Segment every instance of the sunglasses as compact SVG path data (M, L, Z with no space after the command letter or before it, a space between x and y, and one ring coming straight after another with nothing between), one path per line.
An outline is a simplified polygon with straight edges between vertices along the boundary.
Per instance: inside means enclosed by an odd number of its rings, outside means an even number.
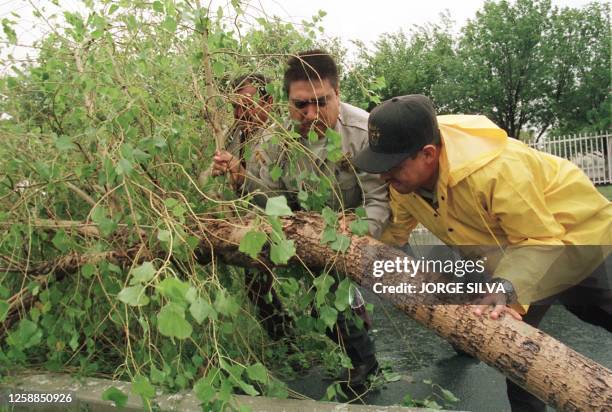
M296 109L301 110L305 109L308 105L312 104L317 106L318 107L324 107L327 105L328 101L329 95L327 96L323 96L315 99L305 100L301 100L291 99L290 101L291 103Z

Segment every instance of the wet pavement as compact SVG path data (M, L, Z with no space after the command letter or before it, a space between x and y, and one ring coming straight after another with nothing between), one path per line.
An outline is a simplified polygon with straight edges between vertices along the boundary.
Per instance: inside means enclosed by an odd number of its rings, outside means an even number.
M379 362L391 364L394 372L398 372L401 376L400 380L388 383L381 389L367 396L367 404L380 405L400 404L406 394L411 394L413 399L422 399L432 394L431 387L421 381L428 380L452 392L460 401L452 405L452 409L474 411L509 411L510 407L506 397L504 375L480 361L456 354L450 344L379 298L373 293L365 291L364 296L367 301L375 304L373 335L375 339ZM547 313L540 328L545 332L582 354L609 368L612 368L612 335L605 330L583 322L559 305L555 305ZM323 377L320 370L314 369L289 385L292 389L314 399L322 399L327 387L331 382Z
M375 304L372 335L375 339L378 359L381 364L388 364L402 376L398 381L388 383L381 389L367 396L366 403L376 405L400 404L407 393L414 399L422 399L432 394L431 386L424 384L422 380L429 380L452 392L460 401L452 405L449 409L476 411L510 411L506 393L504 375L476 359L456 354L451 345L392 306L370 291L363 291L365 301ZM612 334L601 328L583 322L560 305L553 305L540 324L540 329L582 354L612 370ZM315 368L289 385L292 389L314 399L321 399L331 381L324 379L321 371ZM439 243L433 238L424 238L420 242L428 241L432 244ZM432 236L423 231L422 236Z

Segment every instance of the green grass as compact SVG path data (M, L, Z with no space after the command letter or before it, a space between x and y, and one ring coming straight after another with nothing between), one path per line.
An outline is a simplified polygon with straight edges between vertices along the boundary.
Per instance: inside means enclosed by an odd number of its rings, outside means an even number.
M609 185L605 186L597 186L597 188L607 199L612 201L612 185Z

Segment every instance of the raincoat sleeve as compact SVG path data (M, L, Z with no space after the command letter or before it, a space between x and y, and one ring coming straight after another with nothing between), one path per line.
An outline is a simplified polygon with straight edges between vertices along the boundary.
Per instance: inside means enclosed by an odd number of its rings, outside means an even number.
M409 237L413 229L417 226L418 222L414 216L406 209L401 200L401 195L396 192L393 188L389 188L390 205L391 213L391 217L389 223L383 232L380 239L383 242L397 247L401 247L408 243Z

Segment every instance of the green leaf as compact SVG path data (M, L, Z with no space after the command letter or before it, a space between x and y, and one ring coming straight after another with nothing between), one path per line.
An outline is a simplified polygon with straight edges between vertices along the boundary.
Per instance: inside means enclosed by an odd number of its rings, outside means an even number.
M295 245L293 240L283 240L278 242L273 242L271 247L270 256L272 262L278 265L283 265L287 263L290 258L294 256L296 252Z
M156 272L156 269L152 263L153 262L145 262L139 266L131 271L132 277L129 284L133 285L138 283L143 284L151 280L154 276Z
M75 144L73 144L70 137L65 135L60 137L55 141L55 144L56 148L60 151L67 151L76 148Z
M350 226L351 231L355 234L361 236L365 235L369 233L369 226L367 221L360 219L353 221Z
M156 384L162 384L165 380L167 375L166 372L159 370L155 365L151 365L150 373L151 381Z
M327 152L327 158L333 162L336 162L342 158L342 139L340 134L334 130L329 127L326 131L325 135L327 139L327 144L326 148Z
M198 294L197 289L192 286L191 285L185 295L185 297L188 303L193 304L196 300L198 298Z
M7 341L10 345L20 349L21 350L38 345L42 339L42 332L35 323L27 319L22 319L19 324L18 328L7 337Z
M167 230L159 230L158 232L157 239L162 242L169 242L171 238L171 232Z
M131 306L144 306L149 303L149 299L144 292L144 286L140 285L135 286L127 287L121 290L117 296L119 300Z
M350 290L351 284L350 280L344 278L339 284L336 290L335 295L335 300L334 305L338 311L344 311L348 307L349 303Z
M114 232L117 227L117 223L113 220L108 217L108 211L104 207L100 206L96 206L91 215L92 221L97 224L103 236L108 236Z
M338 221L338 217L337 213L327 206L322 209L321 215L327 226L331 227L335 227L337 225Z
M307 205L304 204L308 201L309 196L308 192L304 191L305 190L300 190L297 197L299 201L300 201L303 208L306 208Z
M164 8L162 3L159 1L154 1L152 6L154 11L162 13L164 12Z
M267 375L267 371L264 365L259 362L255 364L248 366L246 370L249 379L262 383L266 384L268 379Z
M227 294L224 290L220 290L215 298L214 307L218 313L229 316L233 317L237 315L240 308L233 296Z
M117 9L118 11L119 6L116 4L112 4L109 9L108 13L109 15L113 14Z
M165 279L156 286L156 288L163 296L169 300L178 304L185 305L187 302L187 293L189 289L189 284L172 277L170 277Z
M162 23L162 27L167 30L173 33L176 31L177 25L176 20L169 16L168 15Z
M127 176L128 175L132 172L133 168L132 163L128 160L129 159L121 158L118 163L118 164L115 169L116 173L119 175L123 175Z
M386 382L395 382L400 380L401 379L401 375L400 374L395 372L391 372L383 371L383 375Z
M2 19L2 25L4 33L7 37L10 43L12 44L16 44L17 42L17 38L15 30L10 26L14 23L6 18Z
M279 218L275 216L269 216L267 219L270 224L272 228L272 231L271 236L273 240L284 239L285 239L284 233L282 228L282 224Z
M266 242L267 238L266 234L260 231L250 230L252 231L247 232L240 242L239 251L248 255L255 260L261 251Z
M212 65L212 70L214 75L217 76L221 76L224 74L225 70L225 65L222 63L218 61L215 61Z
M348 237L344 235L340 234L338 234L336 240L331 243L330 246L333 250L343 253L347 250L351 243L351 239Z
M147 160L151 158L151 155L137 148L133 150L133 154L134 158L137 162L142 163L146 162Z
M278 165L274 165L270 172L270 176L273 181L273 182L277 182L282 175L283 171Z
M319 309L320 317L326 325L330 328L332 328L336 322L338 313L335 309L328 306L324 306Z
M334 279L328 274L325 273L314 279L313 283L316 289L316 295L315 299L317 306L321 306L325 301L325 297L328 292L330 288L334 283Z
M335 241L337 238L337 233L334 227L326 227L323 232L323 234L321 240L321 244L324 244Z
M319 136L318 135L314 130L310 130L307 135L308 141L311 143L315 143L319 140Z
M195 384L193 388L196 396L202 403L206 404L210 402L215 395L216 391L210 384L207 378L200 378Z
M170 302L161 309L157 316L158 328L162 335L170 337L175 337L179 339L185 339L191 336L193 330L191 324L185 320L185 313L183 307L174 303Z
M87 263L81 267L81 274L87 279L91 279L95 273L96 271L96 266L90 263Z
M64 230L60 230L55 233L55 234L52 240L53 245L57 248L63 253L65 253L70 249L71 243L70 239L66 234Z
M266 205L265 211L266 215L271 216L289 216L293 215L293 213L287 204L287 199L283 196L273 197L268 199Z
M440 388L441 392L443 396L446 401L451 403L455 403L460 401L460 399L455 396L451 391L443 388Z
M115 405L115 406L120 408L125 406L128 400L128 396L121 391L117 387L111 386L103 392L102 396L102 400L112 401Z
M367 215L366 211L364 207L360 206L355 209L355 213L358 217L362 218L366 218L367 216Z
M48 165L41 161L37 161L33 164L37 172L42 178L46 180L50 180L51 178L51 174L52 172Z
M155 397L155 389L146 377L142 375L136 375L133 380L132 383L131 391L136 394L148 399Z
M335 399L336 395L336 391L335 384L332 384L328 386L326 390L326 399L331 401L331 400Z
M215 312L211 305L204 299L198 296L190 306L189 310L192 316L198 324L202 324L202 322L210 316L216 313Z
M241 389L247 394L251 396L258 396L259 392L251 385L246 383L239 379L238 383Z

